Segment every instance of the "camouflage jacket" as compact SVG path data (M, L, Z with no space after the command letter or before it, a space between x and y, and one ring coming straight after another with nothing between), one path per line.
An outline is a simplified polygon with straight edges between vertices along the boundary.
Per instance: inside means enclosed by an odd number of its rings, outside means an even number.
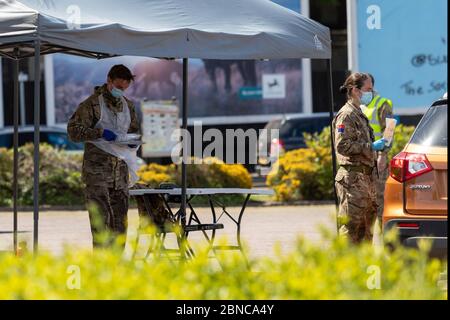
M337 160L339 165L353 165L358 166L363 165L373 167L376 163L376 153L372 150L371 145L374 140L374 134L367 118L360 109L355 107L351 103L346 103L339 111L335 117L332 124Z
M83 180L88 186L99 186L118 189L123 189L128 187L128 169L125 162L112 155L101 150L91 143L85 143L82 172ZM106 105L114 112L121 112L123 107L120 99L113 98L105 84L100 87L96 87L94 93L79 105L77 109L69 120L67 127L68 134L70 139L75 142L87 142L91 140L95 140L102 137L102 129L94 127L100 118L101 110L98 99L100 94L103 95ZM135 133L139 132L139 124L133 103L125 97L130 111L131 122L128 133Z

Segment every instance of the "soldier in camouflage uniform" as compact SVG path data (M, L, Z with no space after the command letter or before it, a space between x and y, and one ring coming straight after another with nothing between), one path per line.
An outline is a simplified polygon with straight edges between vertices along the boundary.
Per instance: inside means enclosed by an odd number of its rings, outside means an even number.
M92 142L102 138L108 141L114 140L117 136L112 130L100 128L96 125L102 117L102 100L103 108L108 108L112 115L126 114L129 124L128 133L137 133L140 129L133 103L119 93L127 89L134 77L129 69L123 65L114 65L109 72L106 83L96 88L93 94L80 104L69 120L67 128L70 139L75 142L85 142L85 146L82 171L82 178L86 185L85 196L90 218L94 247L105 243L100 243L98 237L99 233L106 230L115 235L126 234L128 204L129 198L128 188L129 184L129 171L126 162L100 148Z
M375 186L377 173L376 168L376 150L382 150L385 145L384 138L374 142L374 135L367 118L360 109L360 104L371 100L372 86L370 78L366 73L354 73L348 77L341 89L342 92L347 94L348 101L339 111L333 120L332 129L337 159L339 166L335 179L336 190L339 202L338 220L340 224L339 233L348 236L353 243L359 243L365 240L372 240L372 229L376 216L377 207Z

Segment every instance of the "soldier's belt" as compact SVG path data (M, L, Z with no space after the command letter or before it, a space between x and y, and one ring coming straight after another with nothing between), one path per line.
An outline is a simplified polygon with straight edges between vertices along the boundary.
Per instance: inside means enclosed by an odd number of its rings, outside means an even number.
M339 166L350 172L355 172L362 173L367 175L371 175L374 169L374 167L367 166L361 165L357 166L351 165L341 165Z

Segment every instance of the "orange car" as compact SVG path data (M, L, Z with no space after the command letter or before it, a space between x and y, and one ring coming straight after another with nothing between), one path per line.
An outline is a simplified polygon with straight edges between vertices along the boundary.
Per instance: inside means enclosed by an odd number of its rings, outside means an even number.
M397 229L402 245L416 247L419 239L426 238L433 240L431 254L437 256L447 256L447 250L447 145L447 99L446 94L443 99L436 101L424 115L414 132L410 140L403 150L390 161L390 176L387 181L385 192L385 204L383 216L383 233L393 228Z

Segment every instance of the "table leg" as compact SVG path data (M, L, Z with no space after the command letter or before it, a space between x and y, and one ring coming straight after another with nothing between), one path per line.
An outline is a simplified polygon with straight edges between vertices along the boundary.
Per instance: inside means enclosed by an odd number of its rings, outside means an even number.
M222 212L216 222L218 222L224 214L234 222L237 228L236 235L237 245L219 246L213 246L213 250L239 250L243 257L248 268L250 268L248 260L243 250L241 240L241 224L244 212L245 212L246 206L251 195L247 194L245 199L243 203L237 220L227 211L225 205L216 199L210 198L212 208L214 206L213 203L214 202L221 206ZM214 216L215 218L215 211Z
M154 249L150 247L146 255L146 259L154 250L160 257L163 251L170 251L175 249L168 249L164 246L164 242L166 238L166 233L165 226L156 226L158 229L155 235L152 235L156 241L154 247ZM193 250L188 243L184 232L180 232L175 229L175 234L178 246L178 250L180 253L180 259L190 258L194 256ZM151 222L153 223L156 221L152 215L152 208L149 199L144 194L142 197L144 205L146 212L150 218ZM165 197L160 195L163 200L165 206L170 214L170 221L169 223L173 224L177 223L176 215L174 215ZM137 246L139 242L139 231L138 229L137 240ZM153 246L153 241L151 241L151 246ZM179 218L178 221L180 223Z
M241 239L240 235L241 231L241 224L243 215L246 208L246 206L250 197L250 194L248 194L245 199L243 204L238 218L237 229L237 237L238 245L242 253Z

